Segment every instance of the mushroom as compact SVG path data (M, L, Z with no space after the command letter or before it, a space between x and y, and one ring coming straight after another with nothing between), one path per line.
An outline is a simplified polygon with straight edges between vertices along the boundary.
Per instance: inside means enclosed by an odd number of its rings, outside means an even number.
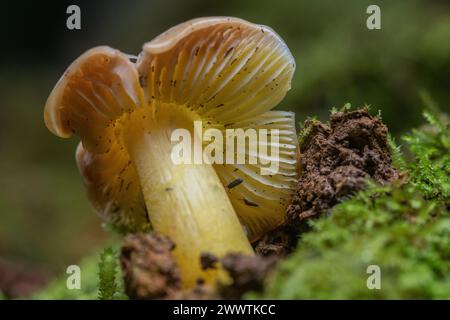
M202 252L208 252L220 257L229 252L254 253L250 243L283 222L286 208L293 192L295 180L297 144L294 113L282 111L271 111L283 98L288 90L295 67L294 59L283 41L272 29L236 18L210 17L196 19L177 25L144 45L142 52L135 63L126 54L106 46L96 47L84 53L71 64L51 92L46 103L44 115L46 125L51 132L65 139L75 134L81 141L76 152L76 160L85 184L90 201L103 218L117 226L132 232L154 230L171 238L177 244L174 254L181 271L184 287L192 287L200 276L208 281L226 278L220 270L202 271L198 261ZM278 129L280 134L277 143L269 140L264 147L279 147L279 171L269 175L261 174L261 164L223 164L211 163L175 164L171 159L173 144L170 138L174 129L185 128L194 136L200 135L194 128L193 121L202 121L204 129L215 128L224 133L231 128Z

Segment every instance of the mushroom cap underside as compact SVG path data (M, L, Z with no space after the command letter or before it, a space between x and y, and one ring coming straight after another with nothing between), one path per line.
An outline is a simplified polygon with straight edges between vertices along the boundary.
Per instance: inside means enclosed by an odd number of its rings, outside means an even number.
M232 204L241 221L246 226L250 239L255 239L282 222L285 210L294 188L297 144L294 115L289 112L271 111L282 99L290 88L290 83L295 67L294 60L286 45L277 34L267 27L254 24L236 18L215 17L195 19L184 23L169 30L145 45L136 63L131 62L126 55L117 50L107 47L98 47L88 51L75 60L58 82L48 98L45 109L45 121L48 128L56 135L66 138L75 133L82 139L77 151L77 163L84 178L90 199L102 216L115 223L137 229L147 228L151 225L147 218L145 205L136 172L120 137L127 117L141 107L155 110L170 105L186 108L209 126L223 130L232 128L277 129L280 133L279 142L267 142L268 146L279 148L279 172L272 175L262 175L259 164L215 165L216 171L229 194ZM239 184L230 188L227 186L241 180Z

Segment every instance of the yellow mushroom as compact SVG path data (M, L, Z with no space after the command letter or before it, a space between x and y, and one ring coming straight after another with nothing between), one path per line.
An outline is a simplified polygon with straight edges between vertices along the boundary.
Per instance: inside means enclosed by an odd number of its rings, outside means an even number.
M153 230L169 236L176 243L175 256L181 270L185 287L193 286L197 278L202 277L209 281L222 277L220 271L201 271L198 258L202 252L209 252L218 256L231 252L254 253L249 241L255 240L281 223L295 183L297 144L293 112L271 111L283 98L288 90L295 67L294 59L286 45L272 29L236 18L210 17L191 20L170 29L145 45L136 62L131 62L126 54L108 47L96 47L86 52L73 62L51 92L45 107L45 122L50 131L60 137L79 136L81 140L76 153L76 159L91 201L104 219L133 231ZM279 147L279 171L270 175L262 175L260 164L219 164L215 163L175 164L171 159L173 144L170 133L179 128L187 129L195 138L200 134L194 128L193 121L202 121L203 129L214 128L226 134L226 130L234 128L277 129L280 134L278 142L267 141L266 147Z

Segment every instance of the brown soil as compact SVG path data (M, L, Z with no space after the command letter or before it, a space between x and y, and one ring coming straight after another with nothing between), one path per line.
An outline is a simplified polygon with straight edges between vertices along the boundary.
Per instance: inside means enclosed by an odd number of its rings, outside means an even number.
M217 264L219 261L219 259L211 253L205 252L201 254L200 260L201 268L204 270L209 269L213 269L217 268Z
M339 112L332 115L328 125L315 120L306 120L300 145L301 161L301 169L295 194L291 203L287 210L287 218L285 224L272 231L254 245L257 256L252 257L231 253L220 259L205 252L199 261L204 269L215 268L220 264L227 270L232 280L230 285L219 285L217 292L199 280L196 288L186 291L180 289L180 277L178 269L171 253L175 245L167 238L157 235L132 235L127 237L122 252L121 263L125 279L126 291L130 298L143 299L212 299L216 298L239 299L245 292L261 290L264 280L280 258L290 253L295 247L300 234L308 230L307 220L325 214L332 214L332 207L364 187L368 178L383 184L399 178L399 174L391 165L391 159L387 142L387 129L379 118L371 116L366 109L349 112Z
M180 272L172 253L175 245L169 238L155 233L150 234L131 234L126 237L121 251L120 262L125 284L125 293L132 299L212 299L217 298L215 292L200 279L199 280L196 287L190 290L181 290L181 283Z
M269 257L255 256L248 256L237 253L230 253L220 260L224 268L229 274L232 280L231 284L219 286L219 292L221 297L225 299L240 299L244 293L251 291L262 291L264 282L268 275L274 268L278 260L278 258L274 256Z
M323 214L332 214L331 208L364 187L368 178L371 178L379 183L383 184L399 178L399 174L392 166L387 140L387 128L378 117L371 116L366 109L349 112L338 112L332 115L329 124L324 124L316 120L307 120L304 125L306 134L300 140L301 170L295 195L287 211L287 219L285 224L268 234L255 244L255 249L258 254L284 256L292 251L295 247L299 235L308 229L307 219L318 217Z
M133 234L126 237L121 252L120 262L123 273L125 284L125 293L132 299L160 299L165 298L180 290L181 285L181 280L179 270L171 253L175 246L173 242L169 238L156 234Z
M126 294L132 299L239 299L245 292L261 290L264 280L277 261L275 257L271 258L246 256L241 254L231 253L220 259L209 253L202 254L200 261L204 269L217 268L219 262L227 270L231 278L231 284L219 284L217 292L199 278L195 288L187 290L182 289L179 269L172 254L174 243L167 237L153 233L151 234L135 234L127 236L123 245L120 259L124 280Z

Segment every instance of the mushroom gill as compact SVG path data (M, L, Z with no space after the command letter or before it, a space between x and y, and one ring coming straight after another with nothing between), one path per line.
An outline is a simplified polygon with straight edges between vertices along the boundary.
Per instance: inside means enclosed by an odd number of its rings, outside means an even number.
M45 122L50 131L63 138L78 135L81 139L76 158L92 203L105 219L133 231L147 231L151 228L170 237L177 244L174 254L180 267L185 286L192 286L199 277L212 281L225 278L221 271L202 271L198 262L200 254L205 251L221 256L232 251L253 254L248 238L254 240L281 223L294 187L297 145L294 116L291 112L271 111L283 98L288 90L295 67L294 59L282 39L270 28L234 18L213 17L190 20L169 30L145 45L135 65L120 51L106 47L99 47L89 50L72 63L50 94L45 107ZM201 163L177 164L171 161L172 147L171 134L182 127L206 146L207 142L195 127L194 121L201 121L203 130L215 129L226 136L229 129L246 129L265 130L270 138L259 142L258 148L278 149L278 154L266 154L266 160L276 161L279 167L269 175L261 173L266 169L262 163ZM254 151L239 145L234 152L249 158Z

